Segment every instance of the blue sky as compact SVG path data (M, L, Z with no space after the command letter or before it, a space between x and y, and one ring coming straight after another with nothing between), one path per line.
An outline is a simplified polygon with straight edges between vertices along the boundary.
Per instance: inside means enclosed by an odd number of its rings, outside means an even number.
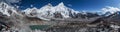
M33 7L41 8L43 6L48 4L49 3L50 3L55 6L56 5L57 5L61 2L63 2L66 6L71 8L75 10L82 11L80 10L93 11L99 10L107 6L118 7L120 7L120 0L22 0L18 3L16 4L21 7L19 8L22 9L30 8L31 5L35 6Z

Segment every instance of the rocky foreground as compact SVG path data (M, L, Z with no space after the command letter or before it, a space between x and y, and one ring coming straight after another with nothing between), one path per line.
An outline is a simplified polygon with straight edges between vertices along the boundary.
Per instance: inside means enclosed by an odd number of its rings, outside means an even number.
M10 31L14 32L12 31L17 32L99 32L97 31L102 32L119 32L119 27L120 29L119 22L120 24L119 20L116 19L119 18L119 15L116 14L108 17L95 17L87 19L71 19L73 18L66 19L56 18L49 20L51 21L42 20L38 18L31 18L33 17L29 18L31 17L16 16L13 17L12 15L12 17L2 18L1 22L2 21L4 21L5 22L7 26L6 26L5 30L3 29L0 31L10 32Z

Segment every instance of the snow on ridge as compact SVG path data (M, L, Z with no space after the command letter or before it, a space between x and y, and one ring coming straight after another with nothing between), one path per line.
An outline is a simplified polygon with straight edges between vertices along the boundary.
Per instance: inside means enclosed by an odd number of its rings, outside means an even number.
M34 17L43 18L41 17L45 18L43 17L53 18L54 17L54 13L57 13L55 12L60 13L62 13L60 14L64 17L62 18L69 18L70 17L69 14L70 10L72 14L73 13L77 13L79 12L65 6L63 2L59 3L58 5L54 6L53 7L50 3L47 5L43 6L43 7L38 9L36 8L29 8L25 10L24 9L25 14L29 14L33 12L31 12L32 10L36 11L36 16Z
M17 13L16 9L12 6L11 6L4 2L0 2L0 12L4 15L5 15L9 16L14 13Z

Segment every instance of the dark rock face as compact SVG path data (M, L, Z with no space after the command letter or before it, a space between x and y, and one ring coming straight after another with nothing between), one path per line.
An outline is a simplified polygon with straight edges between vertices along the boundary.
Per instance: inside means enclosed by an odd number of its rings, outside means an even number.
M10 10L7 12L10 14L12 14L12 11Z
M98 14L88 13L87 14L88 19L89 18L99 16Z
M61 14L61 13L56 12L55 14L54 12L54 17L57 18L63 18Z
M2 29L6 29L9 28L8 24L4 22L0 21L0 32Z
M88 13L84 14L80 13L75 14L75 13L71 15L75 15L70 17L75 18L90 18L100 16L98 14L92 13Z
M0 18L7 17L7 15L4 15L4 14L0 12Z

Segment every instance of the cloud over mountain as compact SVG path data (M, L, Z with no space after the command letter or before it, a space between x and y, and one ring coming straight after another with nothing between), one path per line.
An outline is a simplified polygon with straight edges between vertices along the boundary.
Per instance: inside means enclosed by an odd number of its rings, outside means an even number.
M102 8L103 13L104 12L108 12L113 13L120 11L120 8L108 6L104 8Z

